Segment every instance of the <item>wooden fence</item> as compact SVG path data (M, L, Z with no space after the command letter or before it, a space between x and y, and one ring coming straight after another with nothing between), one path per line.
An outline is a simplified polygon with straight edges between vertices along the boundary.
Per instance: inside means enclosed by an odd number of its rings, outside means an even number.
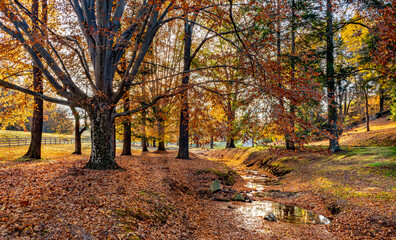
M31 138L23 138L13 137L11 138L0 138L0 147L11 147L22 146L26 146L30 145ZM44 145L59 144L74 144L76 139L72 138L52 137L43 137L42 140L42 144ZM88 143L92 140L89 138L82 138L81 141L83 143Z

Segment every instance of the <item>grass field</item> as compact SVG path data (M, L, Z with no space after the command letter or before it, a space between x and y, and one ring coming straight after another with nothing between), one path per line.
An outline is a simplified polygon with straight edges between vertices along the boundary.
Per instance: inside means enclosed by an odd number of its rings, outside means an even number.
M19 131L1 130L0 131L0 138L17 138L15 137L22 138L28 138L32 135L31 134L30 132ZM43 137L57 137L70 138L75 136L73 135L62 134L50 133L43 133Z

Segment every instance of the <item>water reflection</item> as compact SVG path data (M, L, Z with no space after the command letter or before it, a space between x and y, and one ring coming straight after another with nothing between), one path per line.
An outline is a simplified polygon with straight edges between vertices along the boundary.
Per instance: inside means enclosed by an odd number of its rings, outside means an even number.
M290 206L270 201L254 201L253 203L240 205L237 210L244 216L245 220L249 220L254 221L253 218L264 218L267 214L271 212L275 215L278 220L295 223L318 224L329 224L330 220L323 216L302 208L293 206ZM250 188L256 189L256 191L251 192L251 194L263 192L265 186L271 181L268 177L260 175L257 173L251 173L247 176L242 176L246 181L246 186Z
M264 190L264 186L265 186L269 179L265 177L249 176L243 176L243 178L247 181L246 186L246 187L254 189L256 189L256 191L260 191Z
M266 201L255 201L254 203L241 205L237 210L247 219L261 217L259 218L264 218L268 213L272 212L277 218L277 219L289 222L296 223L321 224L329 224L330 222L327 218L321 215L315 213L309 210L304 209L299 207L291 206L284 205L276 202Z

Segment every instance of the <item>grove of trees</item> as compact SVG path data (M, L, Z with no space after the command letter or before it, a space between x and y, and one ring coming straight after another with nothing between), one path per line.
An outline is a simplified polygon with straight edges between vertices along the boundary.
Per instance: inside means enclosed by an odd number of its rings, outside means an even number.
M213 147L215 140L226 141L226 148L235 148L237 142L249 141L253 145L282 140L288 149L294 150L313 140L329 139L329 152L340 151L338 140L344 128L365 121L369 132L371 115L391 110L396 120L396 1L294 0L247 1L221 0L182 1L176 0L5 0L0 2L0 123L2 128L17 126L32 129L32 144L26 158L40 158L41 138L46 111L66 120L62 125L74 119L76 139L80 139L83 132L89 128L92 143L90 159L85 168L96 169L119 169L115 159L116 141L123 141L123 155L131 155L131 142L142 142L143 150L147 150L147 144L158 146L158 151L165 151L165 143L173 143L179 146L178 158L189 159L189 145ZM81 154L81 143L76 142L76 154ZM89 120L81 123L85 115ZM43 110L48 105L52 110Z

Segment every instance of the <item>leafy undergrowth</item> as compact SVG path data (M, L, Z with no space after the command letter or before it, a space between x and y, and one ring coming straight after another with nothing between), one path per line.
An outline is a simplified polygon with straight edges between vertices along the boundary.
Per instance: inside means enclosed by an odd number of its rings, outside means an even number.
M305 192L301 197L294 199L275 199L279 202L297 205L320 213L333 219L329 230L341 239L390 239L396 235L396 180L395 176L396 162L396 147L357 147L348 149L334 155L329 155L324 153L276 151L272 150L239 149L203 152L209 159L216 160L231 165L242 171L253 169L268 173L268 163L281 165L285 169L292 170L287 174L268 174L281 183L280 185L267 185L266 191L297 192Z

